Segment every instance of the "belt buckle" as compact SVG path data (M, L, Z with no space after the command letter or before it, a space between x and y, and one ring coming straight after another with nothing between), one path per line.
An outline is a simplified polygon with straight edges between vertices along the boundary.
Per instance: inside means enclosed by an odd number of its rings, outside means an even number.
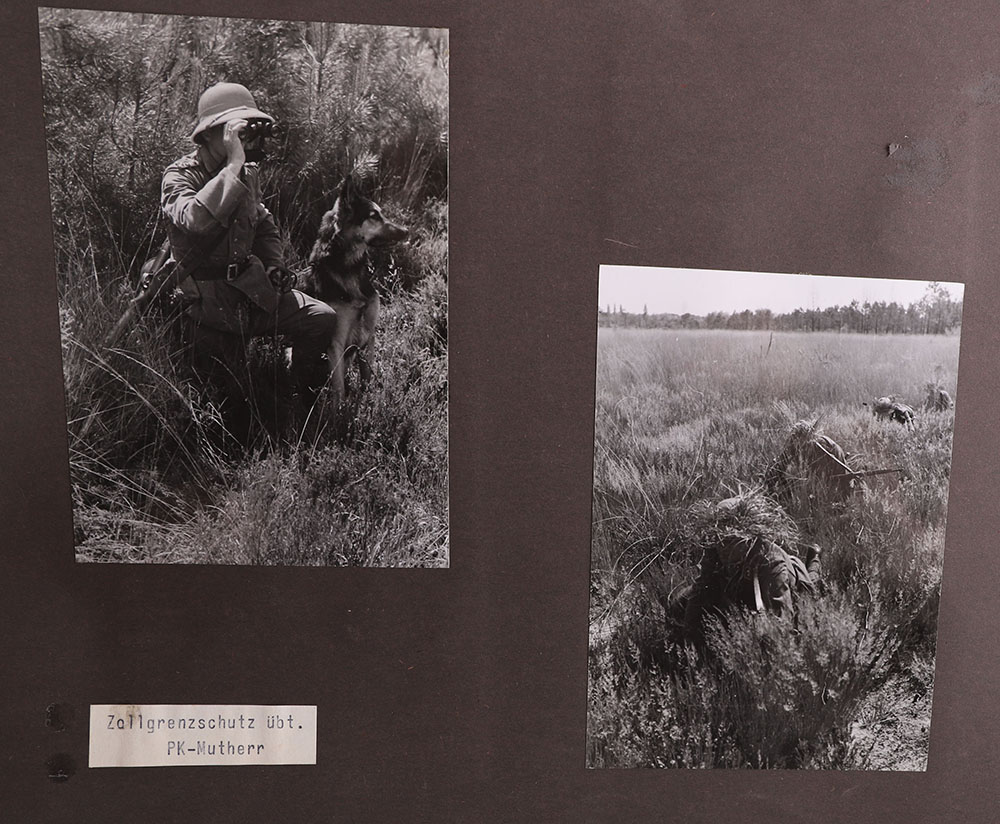
M231 281L235 279L239 275L240 267L239 263L229 263L226 268L226 275L225 277L226 281Z

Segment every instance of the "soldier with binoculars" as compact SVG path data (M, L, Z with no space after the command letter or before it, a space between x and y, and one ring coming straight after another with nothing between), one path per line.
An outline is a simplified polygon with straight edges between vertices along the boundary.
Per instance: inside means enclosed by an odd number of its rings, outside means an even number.
M292 288L294 277L285 266L279 231L270 212L263 204L257 163L265 158L264 140L274 132L274 118L258 109L248 89L236 83L218 83L202 93L198 106L198 122L191 136L198 148L167 167L162 178L161 206L167 220L170 251L183 309L183 334L197 374L224 387L224 416L231 433L243 443L249 438L252 389L247 383L246 348L249 338L267 334L284 336L291 344L293 389L306 407L310 406L327 377L328 367L325 356L335 329L336 313L327 305Z

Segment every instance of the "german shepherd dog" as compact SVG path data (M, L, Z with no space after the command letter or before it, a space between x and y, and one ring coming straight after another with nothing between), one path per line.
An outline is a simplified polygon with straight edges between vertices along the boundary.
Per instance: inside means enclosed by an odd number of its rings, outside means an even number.
M328 355L331 373L329 383L334 401L338 403L344 399L346 374L357 358L361 385L366 384L371 376L371 356L380 306L380 302L373 280L372 266L368 254L369 249L392 245L407 239L408 229L385 220L379 206L361 193L352 176L348 175L341 184L338 197L332 209L323 216L316 241L309 258L311 268L309 292L335 309L337 316L336 329Z

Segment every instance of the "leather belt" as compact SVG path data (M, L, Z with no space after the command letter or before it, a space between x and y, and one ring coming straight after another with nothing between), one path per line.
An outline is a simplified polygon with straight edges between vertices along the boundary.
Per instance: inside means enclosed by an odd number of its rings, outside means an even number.
M235 279L246 267L248 259L244 258L243 260L225 265L213 265L199 266L191 272L191 277L195 280L222 280L231 281Z

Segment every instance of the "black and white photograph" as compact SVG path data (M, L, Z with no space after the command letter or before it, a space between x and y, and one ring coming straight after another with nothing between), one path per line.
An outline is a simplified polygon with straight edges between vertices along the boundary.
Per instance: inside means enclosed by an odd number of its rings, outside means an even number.
M924 771L927 765L954 423L959 396L958 372L964 286L954 282L614 266L600 267L589 633L587 767L735 768Z
M38 13L45 126L67 422L75 555L79 562L402 567L449 566L448 433L448 253L449 41L447 29L40 8Z

